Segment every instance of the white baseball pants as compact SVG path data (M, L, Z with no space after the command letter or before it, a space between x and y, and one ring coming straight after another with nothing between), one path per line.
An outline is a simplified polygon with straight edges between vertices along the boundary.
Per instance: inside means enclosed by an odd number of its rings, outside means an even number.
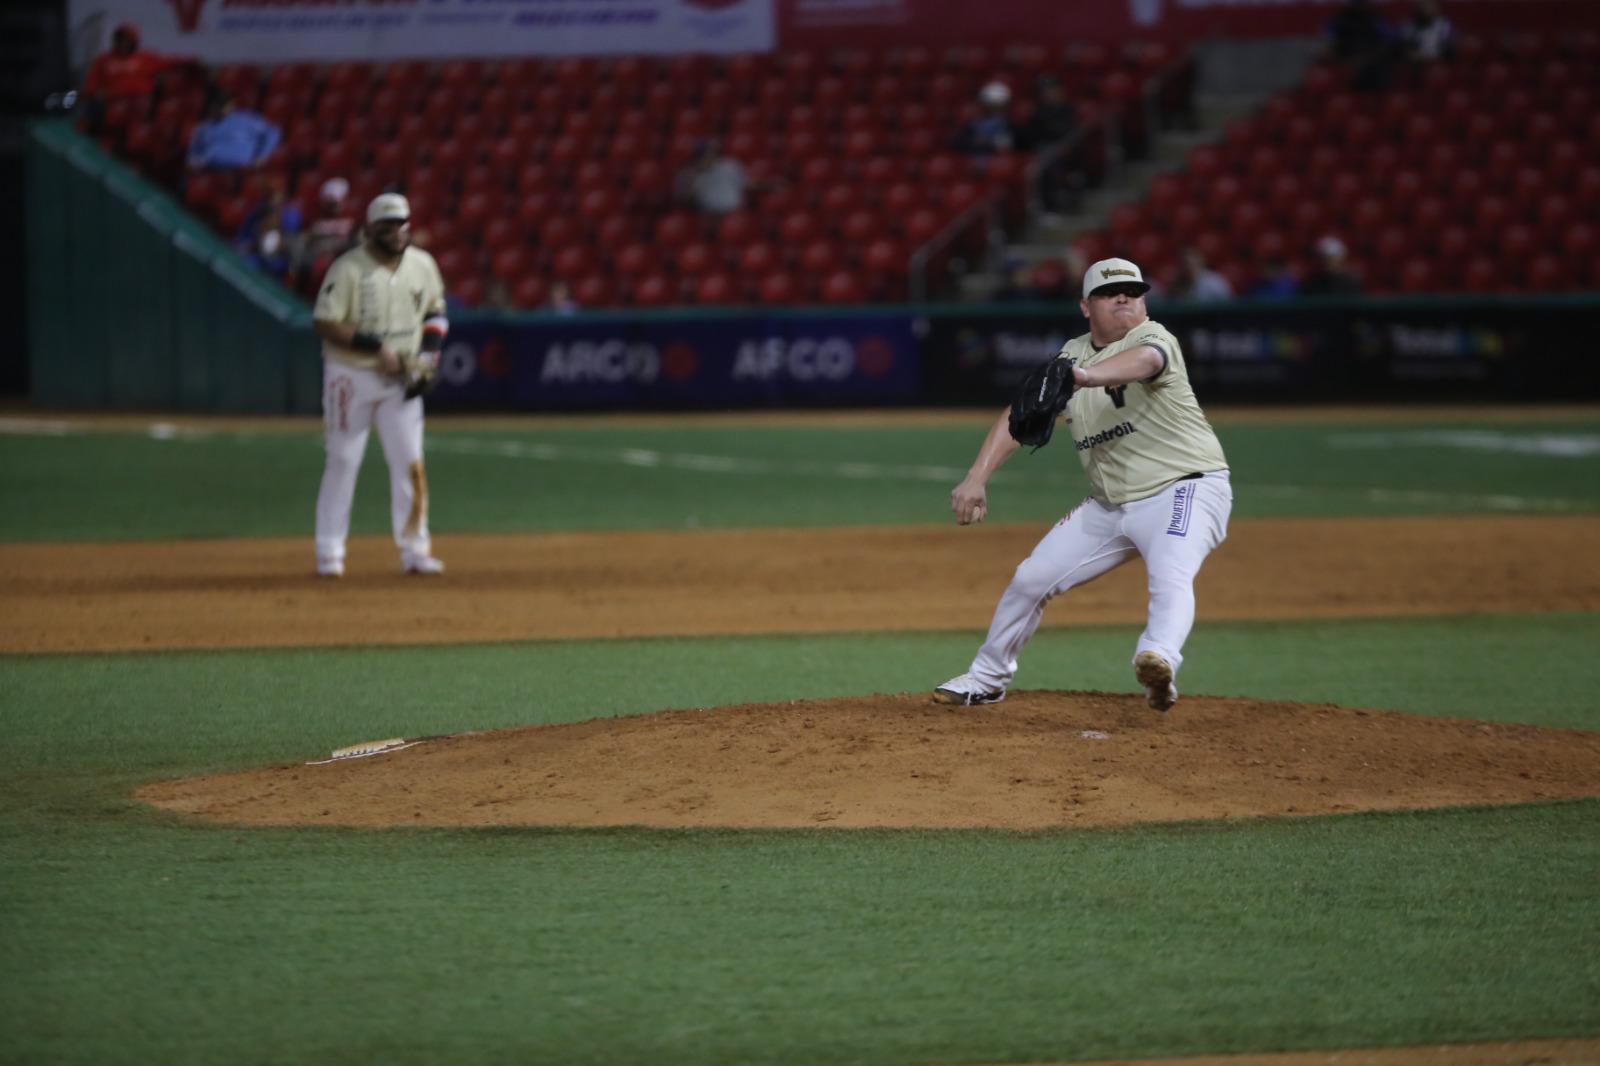
M375 371L354 368L325 360L323 404L326 463L316 506L316 551L319 563L344 561L354 493L370 430L376 426L389 471L393 536L403 556L432 554L427 516L428 500L423 461L423 404L421 398L405 401L403 385L395 379Z
M1149 601L1146 627L1133 652L1156 651L1172 665L1175 675L1182 662L1181 649L1193 625L1195 614L1194 579L1208 554L1225 539L1233 496L1227 470L1176 483L1150 497L1119 506L1102 504L1090 497L1066 516L1038 544L1030 556L1020 564L998 604L986 639L969 670L986 688L1005 689L1016 673L1018 654L1040 624L1045 605L1056 596L1108 572L1138 554L1144 558L1148 574Z

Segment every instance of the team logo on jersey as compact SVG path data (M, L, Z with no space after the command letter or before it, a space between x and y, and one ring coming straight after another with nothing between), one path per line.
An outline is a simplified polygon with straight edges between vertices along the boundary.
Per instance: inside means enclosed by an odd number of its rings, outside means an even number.
M1194 487L1193 481L1180 484L1174 489L1171 518L1166 533L1171 536L1186 537L1190 519Z
M423 294L421 290L413 290L412 294L414 303L415 310L420 311L422 306Z

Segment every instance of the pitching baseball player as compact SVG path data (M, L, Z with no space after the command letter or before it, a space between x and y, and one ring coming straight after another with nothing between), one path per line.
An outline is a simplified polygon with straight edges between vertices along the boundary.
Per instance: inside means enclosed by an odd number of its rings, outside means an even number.
M1084 277L1080 307L1091 331L1068 342L1056 358L1070 360L1072 389L1065 403L1066 423L1091 485L1091 495L1057 524L1018 567L995 612L988 634L967 672L934 689L936 701L981 705L1001 700L1016 671L1018 655L1039 624L1047 601L1141 554L1148 570L1148 624L1137 642L1132 666L1150 707L1164 713L1177 701L1176 677L1195 614L1193 581L1208 554L1224 540L1233 499L1225 456L1190 387L1179 346L1170 331L1148 319L1144 297L1149 288L1136 264L1120 258L1094 263ZM990 430L969 473L952 492L952 507L961 526L982 521L987 512L986 481L1019 448L1008 408Z
M404 573L427 575L443 573L443 563L431 554L427 487L423 461L423 394L432 383L448 327L443 280L431 254L410 244L410 207L404 196L388 193L376 197L368 207L365 241L336 259L327 272L314 307L314 328L323 341L326 464L316 507L316 573L329 577L343 576L354 489L371 427L376 426L390 473L392 526Z

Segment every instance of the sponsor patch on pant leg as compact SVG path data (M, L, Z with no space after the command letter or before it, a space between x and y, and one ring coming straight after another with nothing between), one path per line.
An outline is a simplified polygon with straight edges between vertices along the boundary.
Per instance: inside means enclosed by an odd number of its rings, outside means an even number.
M1166 533L1173 536L1186 537L1192 509L1194 482L1187 482L1178 485L1173 492L1171 518Z

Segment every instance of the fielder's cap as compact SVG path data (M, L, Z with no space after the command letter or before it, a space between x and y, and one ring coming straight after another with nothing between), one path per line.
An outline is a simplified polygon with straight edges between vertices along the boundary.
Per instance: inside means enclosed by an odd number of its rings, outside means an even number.
M331 201L343 201L349 193L349 182L341 177L329 177L320 187L320 199Z
M1005 105L1009 103L1011 96L1010 87L1003 82L993 81L983 86L980 92L980 99L983 104L996 107Z
M410 219L410 206L405 196L395 193L385 193L376 197L371 203L367 211L367 223L374 223L395 220L404 221Z
M1139 267L1129 260L1118 258L1111 258L1096 262L1088 268L1083 278L1082 295L1086 300L1095 290L1109 285L1134 284L1139 286L1142 294L1149 291L1151 287L1145 280Z

